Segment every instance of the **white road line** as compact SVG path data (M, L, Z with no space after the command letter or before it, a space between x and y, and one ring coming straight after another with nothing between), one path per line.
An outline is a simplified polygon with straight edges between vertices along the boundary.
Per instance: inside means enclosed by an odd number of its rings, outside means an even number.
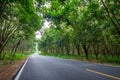
M29 57L28 57L26 61L18 73L14 80L19 80L19 78L24 68L28 61Z

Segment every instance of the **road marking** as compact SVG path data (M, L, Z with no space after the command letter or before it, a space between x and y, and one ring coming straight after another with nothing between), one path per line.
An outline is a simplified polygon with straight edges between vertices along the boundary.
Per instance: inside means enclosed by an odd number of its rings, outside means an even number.
M24 68L28 61L29 57L28 57L26 61L18 73L14 80L19 80L19 78Z
M120 78L115 76L110 75L103 73L92 70L88 69L86 69L87 71L98 74L104 76L112 78L118 80L120 80Z

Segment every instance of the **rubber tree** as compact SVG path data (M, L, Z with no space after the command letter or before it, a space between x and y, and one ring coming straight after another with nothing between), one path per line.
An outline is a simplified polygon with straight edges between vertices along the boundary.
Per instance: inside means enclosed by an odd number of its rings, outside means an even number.
M9 41L15 33L18 34L20 33L18 32L22 32L25 33L25 34L27 38L29 34L30 35L34 34L35 31L39 29L40 29L42 22L40 16L38 16L37 11L36 13L35 7L33 3L33 0L27 0L23 1L19 0L2 0L1 4L2 3L6 3L4 4L6 5L0 4L1 15L0 16L1 17L0 24L0 57L2 53L2 52L7 44L8 44Z

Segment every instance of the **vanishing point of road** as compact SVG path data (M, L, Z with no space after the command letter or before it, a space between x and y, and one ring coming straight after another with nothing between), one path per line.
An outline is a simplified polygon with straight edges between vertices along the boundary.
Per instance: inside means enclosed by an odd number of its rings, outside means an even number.
M28 58L26 62L21 69L17 75L14 80L120 80L120 67L114 66L105 65L92 63L88 62L84 62L75 60L70 60L57 58L53 57L43 56L35 54L32 55Z

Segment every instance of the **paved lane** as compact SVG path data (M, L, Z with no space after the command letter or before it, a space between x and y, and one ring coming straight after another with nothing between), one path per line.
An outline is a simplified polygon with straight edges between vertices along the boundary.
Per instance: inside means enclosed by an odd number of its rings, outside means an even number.
M44 56L40 56L36 54L32 55L31 55L28 60L19 77L19 80L120 80L120 67L105 66L105 65L89 63L90 62L85 62L73 60L69 60L57 58Z

